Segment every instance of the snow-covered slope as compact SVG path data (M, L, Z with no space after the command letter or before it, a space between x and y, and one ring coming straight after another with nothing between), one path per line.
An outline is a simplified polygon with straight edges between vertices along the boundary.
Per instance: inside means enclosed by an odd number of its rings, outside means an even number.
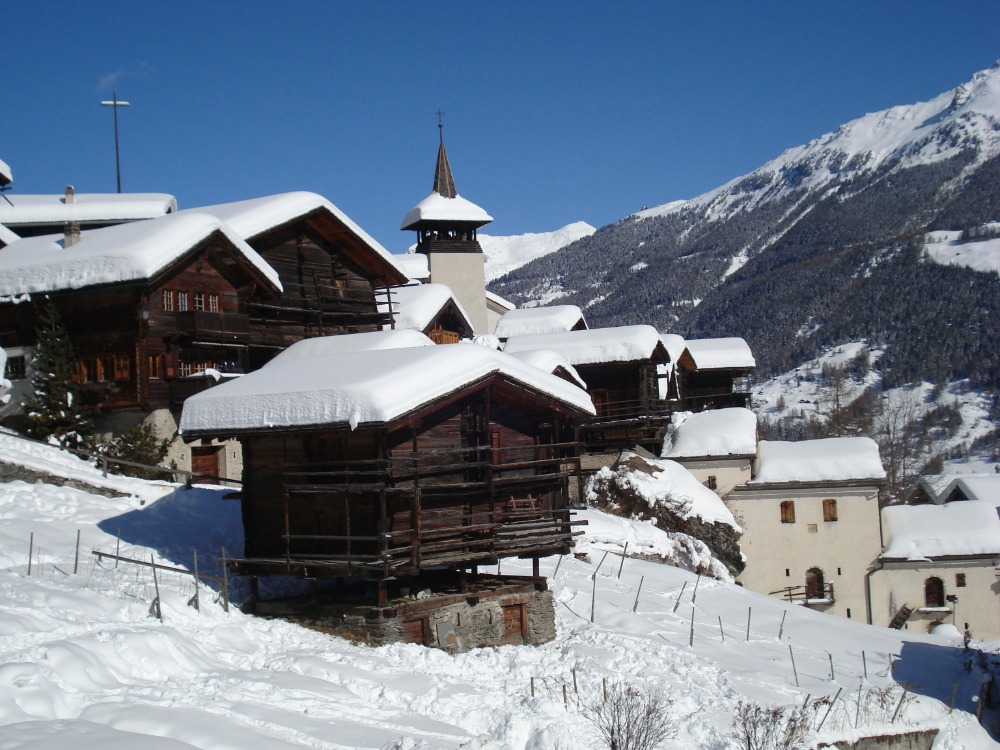
M275 750L282 748L413 750L574 750L597 746L582 707L600 701L604 681L666 691L679 732L663 748L736 748L728 735L736 705L746 700L790 707L842 690L820 734L823 739L925 727L942 728L934 750L996 748L970 714L982 675L977 658L966 673L960 639L887 630L830 617L662 565L618 556L626 541L642 549L659 547L655 527L616 519L596 523L574 556L541 561L557 601L558 637L546 646L488 648L454 656L410 644L369 648L283 622L224 612L217 592L202 584L199 611L185 604L195 591L190 577L160 570L163 622L148 615L155 588L149 569L92 557L91 548L114 551L120 536L122 556L189 566L196 549L201 572L218 573L220 547L240 553L239 507L212 488L177 489L142 506L135 498L110 499L47 484L0 483L0 747L147 750ZM895 686L887 702L894 709L905 682L914 696L893 726L858 692ZM527 562L504 560L503 573L529 573ZM76 533L81 535L81 559L74 574ZM947 705L957 684L957 710L949 715ZM991 655L999 644L975 644ZM814 713L814 727L827 711L825 706Z
M478 239L485 255L486 281L490 282L536 259L552 253L583 237L591 236L597 230L585 222L580 221L570 224L552 232L536 233L508 236L494 236L478 233Z

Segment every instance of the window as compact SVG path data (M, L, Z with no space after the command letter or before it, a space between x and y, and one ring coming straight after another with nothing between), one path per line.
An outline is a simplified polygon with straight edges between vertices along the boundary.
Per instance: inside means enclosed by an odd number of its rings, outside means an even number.
M807 533L816 533L818 532L818 528L817 524L807 524Z
M177 310L182 312L188 310L188 292L184 291L177 292Z
M192 375L192 368L190 363L185 361L181 361L178 363L179 377L186 377Z
M837 499L823 499L823 510L824 522L834 522L838 520L837 509Z
M131 380L131 358L127 355L115 355L113 359L114 375L114 380Z
M164 311L174 311L174 291L165 289L162 292L162 307Z
M795 505L793 500L787 500L781 502L780 506L781 520L782 523L795 523Z
M115 361L114 357L107 355L97 358L97 366L96 379L103 382L115 380Z
M26 358L24 354L17 356L12 356L8 357L4 373L4 377L10 380L18 380L26 378Z
M208 296L208 308L209 312L219 312L219 303L220 299L218 294L213 294L209 293Z
M955 578L955 583L956 587L966 587L966 573L956 573Z
M716 475L709 475L707 478L706 485L709 489L713 490L717 490L717 479Z
M194 309L197 311L205 311L205 297L204 293L200 292L195 292L193 296L194 296Z
M154 379L160 379L163 375L163 359L162 355L152 355L148 355L148 377Z
M931 577L926 580L925 585L925 607L945 607L945 602L944 585L942 579L935 577Z
M807 599L816 599L825 598L824 576L822 570L818 568L811 568L806 572L805 581L805 593Z

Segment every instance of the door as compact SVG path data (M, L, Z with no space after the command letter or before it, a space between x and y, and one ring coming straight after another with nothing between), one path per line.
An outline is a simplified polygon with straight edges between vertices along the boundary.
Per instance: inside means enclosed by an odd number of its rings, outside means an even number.
M198 475L205 475L193 477L196 483L217 484L220 473L220 458L221 446L201 446L192 448L192 472Z

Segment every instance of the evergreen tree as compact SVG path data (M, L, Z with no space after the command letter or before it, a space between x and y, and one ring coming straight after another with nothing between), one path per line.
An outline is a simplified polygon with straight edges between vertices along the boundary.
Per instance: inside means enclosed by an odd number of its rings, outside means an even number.
M144 422L119 435L91 443L91 450L95 453L112 458L155 466L160 464L167 455L172 441L170 437L161 439L157 437L151 424ZM109 468L110 472L148 479L162 478L164 473L120 464L110 463Z
M75 355L65 327L57 310L51 302L47 302L38 309L37 343L33 363L33 374L31 379L33 391L25 400L24 409L28 422L27 432L32 437L43 440L54 437L65 447L79 447L90 428L89 416L80 398L73 379L75 371Z

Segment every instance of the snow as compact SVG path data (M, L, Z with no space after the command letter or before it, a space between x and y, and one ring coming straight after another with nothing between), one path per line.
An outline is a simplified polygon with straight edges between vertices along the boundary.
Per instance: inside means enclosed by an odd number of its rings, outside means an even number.
M903 707L897 725L861 718L868 734L921 727L942 727L934 750L983 750L996 747L972 716L982 672L966 673L960 641L954 638L876 628L797 607L718 581L700 580L684 570L618 555L628 541L629 555L662 547L665 537L652 524L581 512L594 530L580 538L575 556L540 561L556 600L557 638L545 646L485 648L454 656L408 644L371 648L286 623L222 610L217 591L202 585L200 612L185 605L194 592L191 578L160 571L163 623L147 614L154 592L148 569L93 560L90 549L115 550L119 529L123 556L189 567L194 548L202 571L217 572L221 546L239 555L242 545L239 504L221 500L219 490L176 488L143 506L126 498L105 498L47 484L0 483L0 747L147 750L271 750L308 747L371 750L573 750L586 746L590 728L579 707L599 698L603 679L663 690L671 697L680 733L663 750L734 747L727 736L738 700L790 707L844 690L817 741L862 732L853 725L864 650L867 663L866 687L895 686L893 705L907 681L917 700ZM530 575L529 561L503 560L504 573ZM81 531L80 573L72 574L76 532ZM27 577L28 537L34 531L33 574ZM800 685L796 687L788 660L793 647ZM958 684L956 712L947 711L956 679ZM830 679L829 659L836 663L836 679ZM973 643L989 653L998 645Z
M996 507L1000 507L1000 474L995 472L987 474L973 474L956 477L942 494L945 500L956 490L960 490L969 500L988 503Z
M216 217L232 227L233 231L248 241L269 230L304 217L315 212L327 212L362 241L365 246L379 256L403 277L407 274L396 264L397 257L390 253L334 204L319 194L303 191L297 191L272 195L248 200L189 209L185 212L206 213Z
M0 160L0 184L9 183L13 181L11 168L7 165L4 161Z
M575 366L587 364L649 360L660 345L658 332L652 326L644 325L626 326L511 337L505 344L504 352L515 353L535 349L551 349L559 353Z
M530 350L508 354L513 357L544 371L554 374L560 369L570 377L570 379L582 388L586 389L586 384L573 366L566 358L552 350L541 349L537 350Z
M973 502L947 502L941 505L891 506L884 509L882 514L886 545L881 557L888 559L921 560L947 556L1000 555L1000 518L992 503Z
M410 280L421 281L421 282L429 280L430 276L428 256L422 253L409 252L401 254L394 254L393 259L396 264Z
M11 201L0 200L0 223L15 228L22 225L57 224L73 221L84 223L135 221L160 217L177 211L176 199L172 195L149 193L98 194L76 193L72 203L66 203L64 194L38 195L7 193L6 197Z
M293 344L274 357L270 362L286 362L314 357L325 357L350 352L376 351L376 350L434 346L434 342L421 332L407 329L403 329L339 335L304 339Z
M310 357L307 369L297 357L271 361L261 369L186 399L180 423L180 434L228 434L235 431L261 429L276 426L349 425L353 429L360 424L389 422L415 409L497 372L533 390L557 399L576 410L594 415L591 399L581 388L520 361L485 347L452 345L371 351L321 353Z
M496 307L501 308L507 311L515 309L516 305L508 300L495 293L485 290L485 296L488 303L493 303Z
M593 235L596 229L584 221L572 223L552 232L532 233L509 236L493 236L479 233L477 237L484 252L486 281L490 283L538 258L548 255L578 240Z
M927 235L925 250L929 258L938 264L960 266L983 272L1000 271L1000 238L994 238L964 242L960 241L961 232L937 232Z
M480 207L458 195L454 198L449 198L441 195L434 191L406 213L401 226L403 230L411 229L420 222L457 222L481 225L491 222L493 218Z
M577 305L556 305L545 307L538 307L510 310L501 317L497 324L495 335L502 339L523 335L529 335L570 331L582 321L586 327L582 311Z
M449 286L438 283L429 283L390 288L395 327L423 331L427 329L448 303L452 302L470 330L473 328L468 315ZM380 312L389 313L389 303L379 302L378 307Z
M150 279L216 233L221 233L278 291L282 288L276 272L247 244L226 225L213 216L195 213L176 213L153 220L133 222L82 232L79 242L66 249L63 244L63 234L22 238L0 252L0 296L83 288L96 285Z
M7 246L21 238L18 235L2 224L0 224L0 243Z
M753 368L756 364L751 350L744 339L736 337L723 338L685 340L686 347L698 370L706 370L724 368Z
M656 468L652 474L630 469L625 462L635 454L629 451L623 451L620 460L619 474L626 478L629 486L646 500L650 507L667 503L682 519L697 518L709 523L721 523L740 530L731 512L717 494L706 487L683 466L675 461L644 456L641 460ZM602 467L594 476L612 476L615 472L609 467Z
M757 417L751 410L743 408L725 408L697 413L683 412L674 414L664 442L662 455L666 458L689 458L739 456L754 456L757 449Z
M777 441L760 441L753 479L748 483L752 485L796 482L861 481L877 481L885 479L885 472L880 461L878 445L868 437L837 437L795 442Z

